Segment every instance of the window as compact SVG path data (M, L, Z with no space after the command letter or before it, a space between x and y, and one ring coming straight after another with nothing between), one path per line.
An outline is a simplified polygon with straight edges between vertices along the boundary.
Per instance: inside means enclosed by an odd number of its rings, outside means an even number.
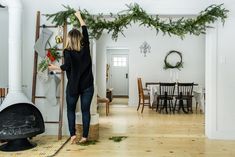
M125 57L113 57L112 63L113 61L113 66L117 66L116 67L118 66L121 67L126 67L127 65L127 58Z

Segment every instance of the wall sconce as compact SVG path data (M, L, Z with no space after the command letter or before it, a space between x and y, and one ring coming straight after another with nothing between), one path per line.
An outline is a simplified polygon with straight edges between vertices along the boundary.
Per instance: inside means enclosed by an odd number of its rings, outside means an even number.
M140 47L140 52L143 53L144 53L144 57L146 57L146 54L149 53L150 53L151 46L145 41L144 41L142 45Z

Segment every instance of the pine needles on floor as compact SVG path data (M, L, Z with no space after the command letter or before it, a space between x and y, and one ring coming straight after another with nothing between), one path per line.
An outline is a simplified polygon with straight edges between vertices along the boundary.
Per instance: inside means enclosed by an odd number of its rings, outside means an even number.
M88 141L87 141L83 143L81 143L77 142L78 145L83 146L95 145L95 144L100 141L95 140L90 140Z
M120 142L124 139L128 137L126 136L113 136L109 138L109 140L113 140L115 142Z

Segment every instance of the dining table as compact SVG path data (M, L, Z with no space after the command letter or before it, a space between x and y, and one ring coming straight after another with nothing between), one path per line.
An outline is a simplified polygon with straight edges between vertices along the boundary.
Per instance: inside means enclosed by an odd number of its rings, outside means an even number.
M203 113L205 112L205 88L201 87L202 86L197 86L193 91L193 97L195 98L196 106L197 108L197 104L198 105L200 112ZM196 111L197 113L197 109L196 107Z
M193 95L195 102L199 107L201 113L202 111L202 114L205 110L205 88L204 88L200 85L195 83L194 86L193 91ZM157 100L159 89L160 82L146 82L145 85L149 92L150 100L150 106L152 109L154 105L157 105ZM182 110L184 113L188 113L184 107L183 104L182 100L179 104L179 109L183 109ZM176 96L177 94L177 88L176 86L175 94Z
M158 96L157 92L159 87L159 83L146 83L146 88L148 89L150 97L150 107L152 108L154 104L157 104L157 94Z

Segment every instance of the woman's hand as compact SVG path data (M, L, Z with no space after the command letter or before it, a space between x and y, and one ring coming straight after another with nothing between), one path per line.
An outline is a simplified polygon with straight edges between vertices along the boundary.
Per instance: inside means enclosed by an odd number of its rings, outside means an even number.
M81 18L81 14L79 10L77 11L76 11L75 15L77 18Z
M57 66L52 64L49 64L48 69L51 71L59 70L61 69Z
M76 11L75 15L78 19L80 23L81 27L82 26L86 25L83 19L82 18L80 11L78 11L80 10Z

